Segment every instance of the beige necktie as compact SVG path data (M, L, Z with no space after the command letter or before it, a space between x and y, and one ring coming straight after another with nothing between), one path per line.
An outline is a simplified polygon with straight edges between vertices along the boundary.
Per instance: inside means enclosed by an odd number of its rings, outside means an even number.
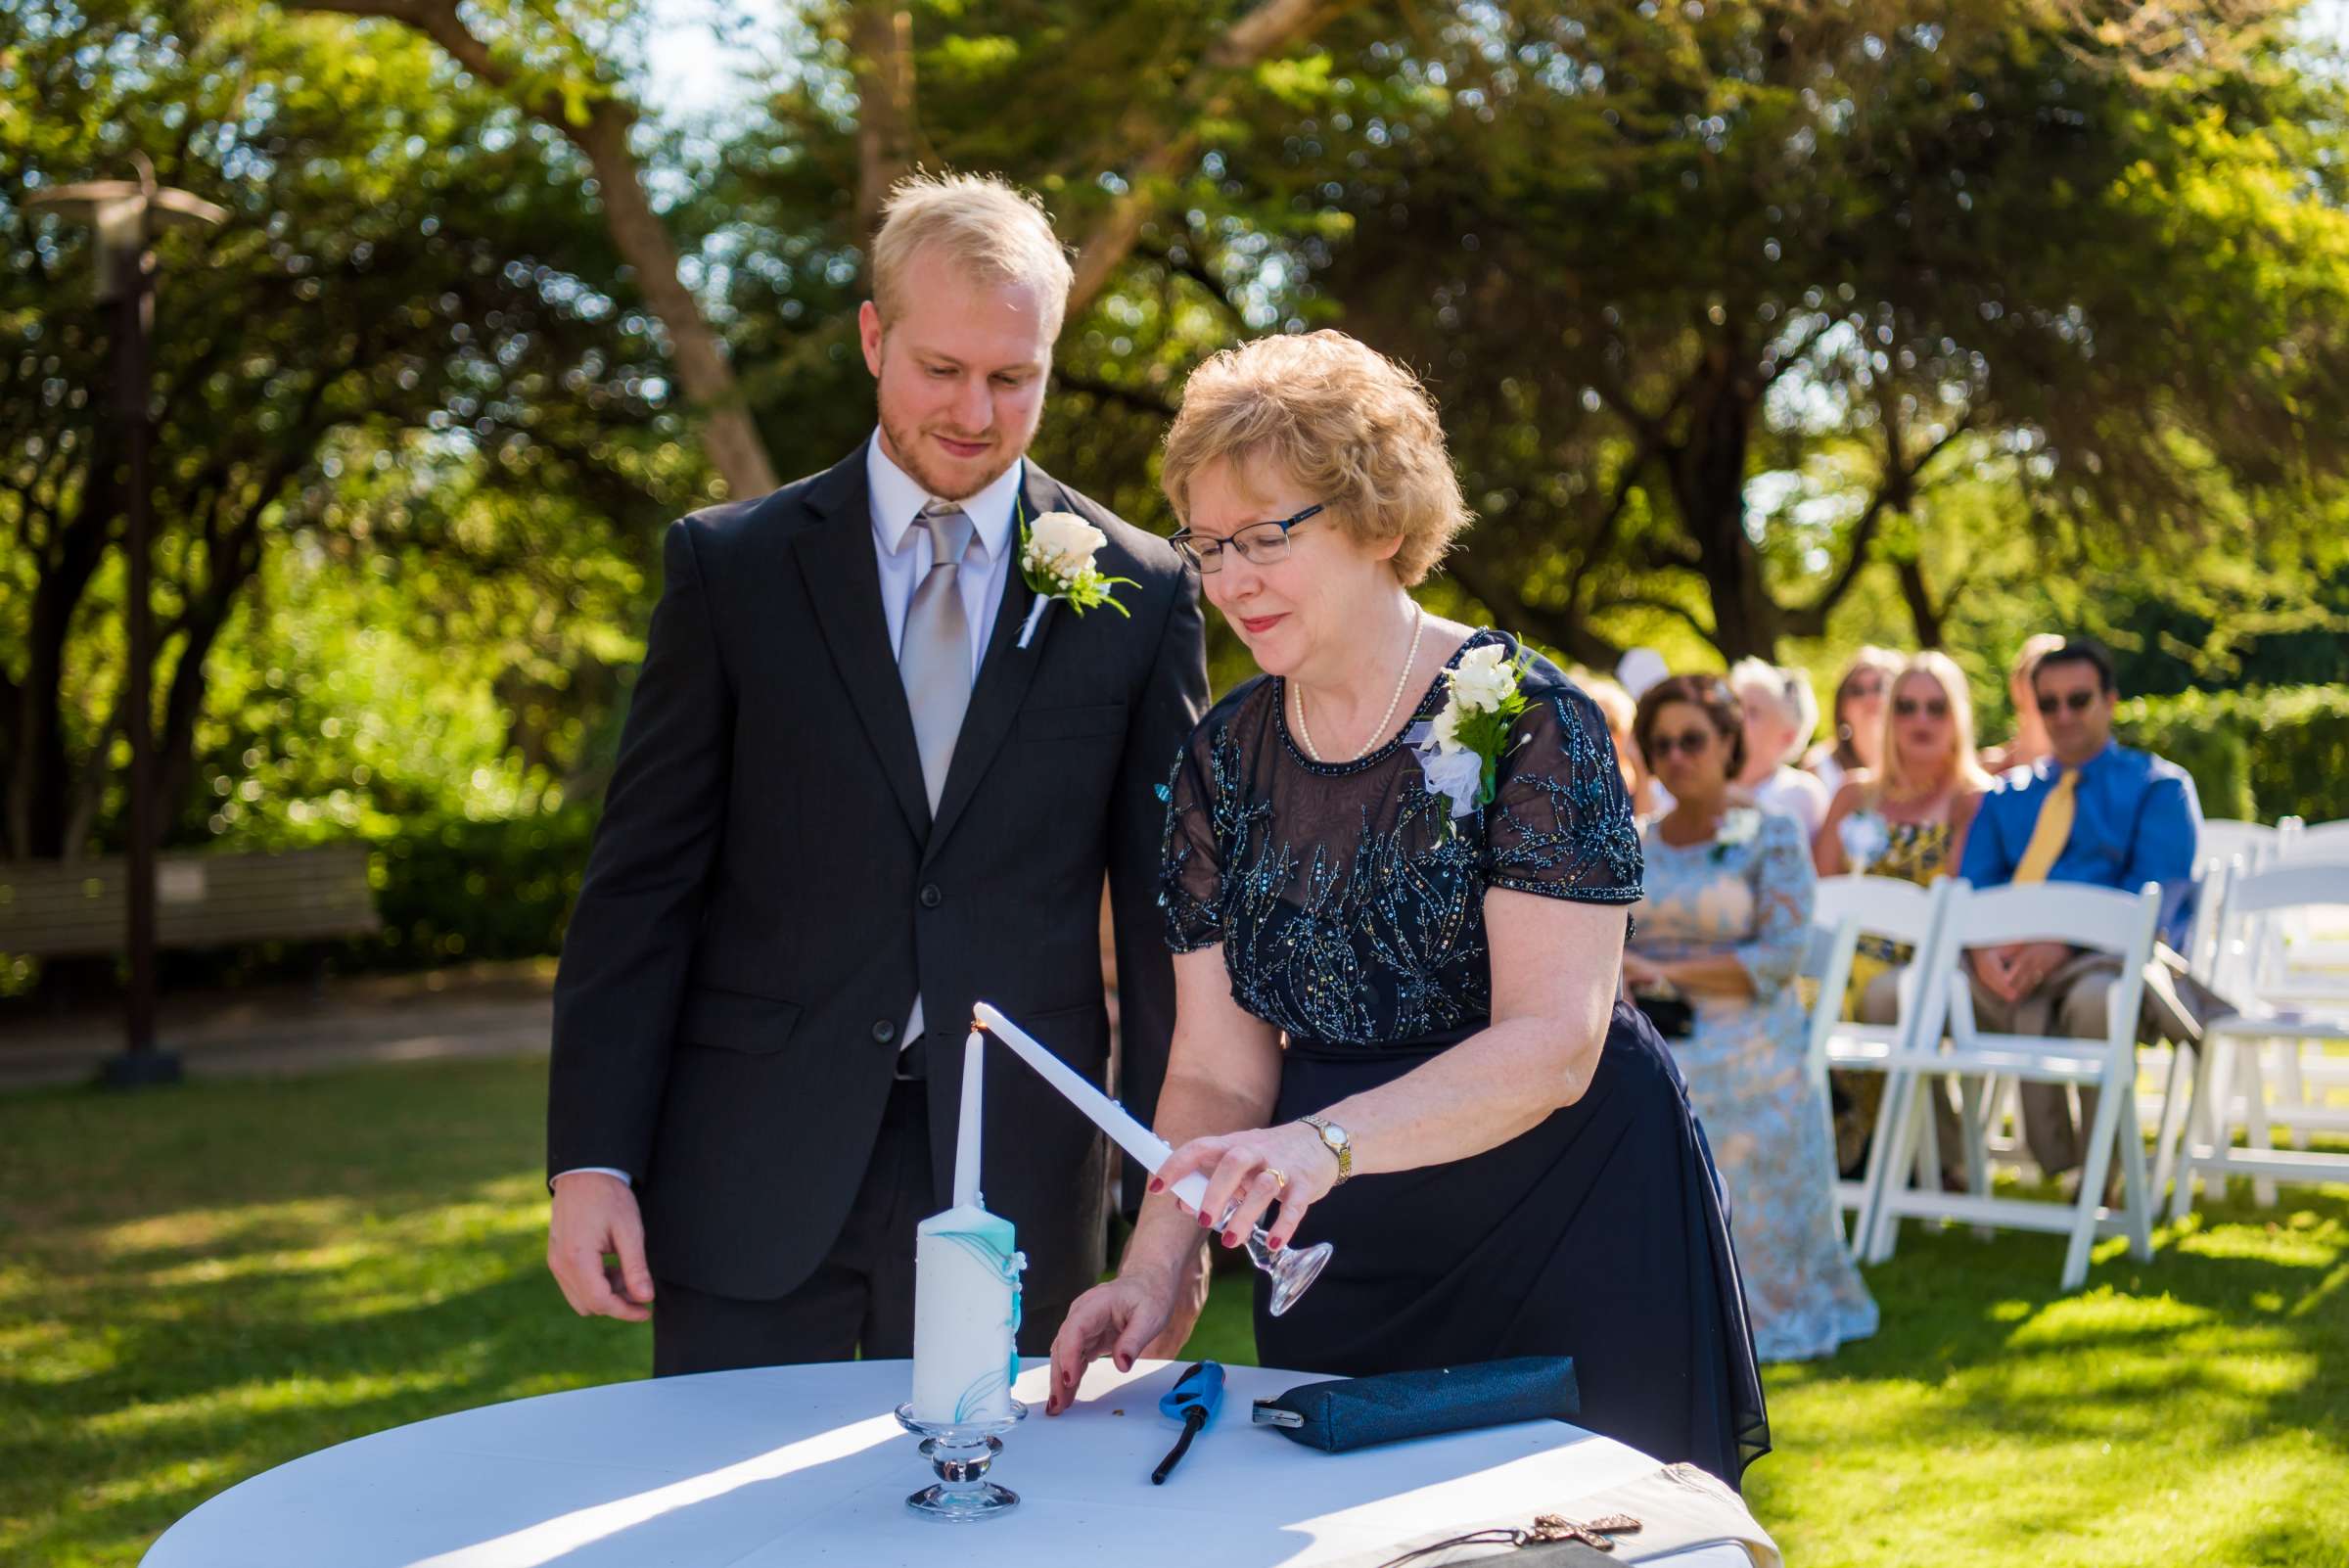
M915 525L929 531L933 562L912 594L904 623L899 656L900 675L906 690L929 804L936 812L972 689L972 660L968 623L958 578L963 560L985 561L985 547L967 515L956 505L935 502L922 511Z

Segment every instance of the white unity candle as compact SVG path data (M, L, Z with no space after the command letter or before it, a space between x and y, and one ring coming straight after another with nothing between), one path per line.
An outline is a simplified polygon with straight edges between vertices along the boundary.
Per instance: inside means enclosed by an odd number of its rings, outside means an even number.
M965 1423L1001 1419L1010 1414L1010 1384L1016 1373L1015 1332L1020 1320L1020 1274L1026 1259L1014 1249L1015 1226L974 1202L925 1219L917 1228L916 1288L912 1409L914 1419L936 1423Z
M1011 1222L986 1211L979 1189L984 1038L975 1030L967 1037L955 1155L954 1207L922 1222L917 1228L916 1302L912 1412L917 1420L936 1423L966 1423L1001 1419L1009 1415L1009 1384L1017 1372L1015 1335L1019 1323L1021 1257Z

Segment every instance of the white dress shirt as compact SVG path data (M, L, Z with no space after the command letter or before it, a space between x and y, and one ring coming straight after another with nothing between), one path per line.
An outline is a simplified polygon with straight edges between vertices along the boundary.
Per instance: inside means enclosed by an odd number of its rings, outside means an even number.
M893 660L901 653L903 629L914 592L933 563L930 530L914 527L921 511L935 499L884 452L878 432L865 446L871 526L880 580L880 591ZM966 559L957 577L970 632L974 682L986 651L1010 573L1010 560L1015 548L1015 507L1024 476L1024 463L1017 463L980 491L959 501L985 553L984 564ZM916 994L900 1041L900 1053L920 1038L925 1027L921 998ZM578 1168L628 1179L626 1173L611 1168Z
M934 561L930 531L916 526L919 514L936 499L886 454L878 432L866 444L866 461L872 529L880 576L881 593L893 657L901 654L903 630L913 595ZM965 559L957 578L970 634L975 682L1008 579L1008 562L1014 548L1015 506L1025 466L1017 462L985 488L957 503L974 525L975 536L985 553L984 564ZM926 1020L918 992L900 1038L900 1054L922 1037Z
M893 657L901 653L903 627L914 592L933 563L930 530L915 526L918 515L935 499L886 454L878 433L866 445L866 461L872 528L880 575L881 594ZM958 502L971 521L986 558L983 566L966 559L958 578L970 633L974 680L987 646L1009 576L1009 562L1014 550L1014 510L1025 469L1017 463L979 492Z

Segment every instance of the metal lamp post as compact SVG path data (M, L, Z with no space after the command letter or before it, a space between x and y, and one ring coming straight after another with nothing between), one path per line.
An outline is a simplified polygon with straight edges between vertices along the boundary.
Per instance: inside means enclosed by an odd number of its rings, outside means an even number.
M145 155L133 154L140 177L134 181L99 181L57 187L27 197L26 207L89 224L97 231L98 300L115 304L116 411L122 423L127 462L126 519L128 665L123 702L130 753L127 870L127 945L130 967L124 1052L104 1064L102 1083L123 1088L178 1081L180 1058L157 1045L155 939L157 809L153 749L150 499L147 468L151 396L148 341L152 325L154 264L150 247L163 226L210 228L226 222L228 210L180 190L160 187Z

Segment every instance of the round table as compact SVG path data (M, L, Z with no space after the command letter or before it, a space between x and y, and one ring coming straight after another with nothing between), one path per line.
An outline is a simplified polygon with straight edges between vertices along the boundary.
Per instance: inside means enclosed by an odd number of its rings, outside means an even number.
M1575 1499L1653 1470L1657 1462L1624 1445L1555 1422L1533 1422L1329 1456L1249 1425L1250 1402L1313 1379L1307 1374L1231 1366L1222 1411L1163 1488L1146 1478L1178 1430L1155 1407L1181 1367L1150 1360L1124 1374L1097 1362L1070 1413L1043 1416L1045 1365L1032 1360L1014 1388L1033 1412L1007 1437L991 1477L1019 1494L1022 1505L996 1520L946 1525L912 1514L902 1499L935 1478L890 1411L909 1390L909 1362L888 1360L767 1368L600 1386L459 1412L351 1441L260 1474L204 1503L163 1534L143 1568L763 1568L815 1563L1027 1568L1053 1562L1179 1568L1379 1562L1376 1549L1448 1526L1572 1509ZM1742 1550L1720 1545L1672 1557L1675 1568L1746 1568Z

